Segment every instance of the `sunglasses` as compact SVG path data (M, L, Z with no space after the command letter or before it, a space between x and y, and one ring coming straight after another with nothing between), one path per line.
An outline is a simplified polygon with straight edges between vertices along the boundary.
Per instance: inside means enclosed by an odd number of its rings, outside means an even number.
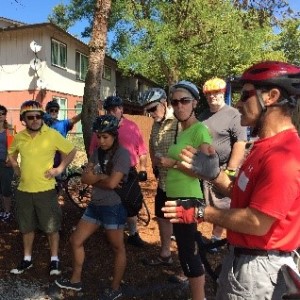
M5 113L0 112L0 116L5 116L7 114Z
M179 103L183 105L187 105L189 103L194 100L194 99L187 97L183 97L179 99L171 99L170 102L172 106L178 106Z
M256 96L257 95L257 91L254 89L252 90L245 90L241 93L240 100L241 102L245 102L250 98L253 96Z
M158 103L157 105L148 109L146 109L147 114L148 113L152 113L156 111L158 107Z
M26 116L26 119L31 121L35 119L38 120L42 119L42 115L35 115L31 116Z
M57 109L51 109L49 110L51 114L52 113L54 113L52 112L58 113L59 110Z

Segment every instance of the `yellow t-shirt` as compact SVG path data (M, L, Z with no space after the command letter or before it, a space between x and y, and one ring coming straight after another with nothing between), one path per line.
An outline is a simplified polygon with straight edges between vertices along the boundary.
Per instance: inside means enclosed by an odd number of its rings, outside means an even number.
M56 151L60 151L66 154L70 153L75 147L57 131L45 125L43 125L39 133L35 137L31 137L26 129L16 134L12 144L8 150L9 155L20 154L21 161L20 164L21 175L18 190L33 193L54 189L55 185L55 178L47 179L44 174L48 170L52 168Z

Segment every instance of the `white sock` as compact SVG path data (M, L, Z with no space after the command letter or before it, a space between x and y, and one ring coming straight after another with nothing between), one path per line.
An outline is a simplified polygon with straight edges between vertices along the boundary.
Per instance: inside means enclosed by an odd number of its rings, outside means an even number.
M31 261L32 257L30 256L24 256L24 260L27 261Z
M51 256L51 261L59 261L59 260L58 256Z

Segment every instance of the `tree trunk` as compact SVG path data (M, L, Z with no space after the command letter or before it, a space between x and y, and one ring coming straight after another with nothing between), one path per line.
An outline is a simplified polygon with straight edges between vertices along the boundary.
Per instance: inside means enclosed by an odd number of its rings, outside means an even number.
M83 99L82 122L83 135L86 152L88 153L88 151L92 134L92 124L98 114L97 102L100 97L100 90L106 47L107 31L108 19L111 8L111 0L97 0L95 10L93 27L91 39L89 43L89 62L88 69L85 81L85 85Z

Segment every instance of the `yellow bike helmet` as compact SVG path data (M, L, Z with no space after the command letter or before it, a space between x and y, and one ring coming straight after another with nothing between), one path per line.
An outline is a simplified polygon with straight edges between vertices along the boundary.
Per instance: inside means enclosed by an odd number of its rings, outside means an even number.
M33 111L39 112L43 115L44 114L44 110L42 106L38 101L32 100L28 100L24 102L23 102L20 109L20 121L22 121L24 120L24 116L26 112Z
M219 92L225 92L226 88L226 82L222 79L216 77L211 79L207 81L206 81L203 87L203 92L204 94L208 93Z

